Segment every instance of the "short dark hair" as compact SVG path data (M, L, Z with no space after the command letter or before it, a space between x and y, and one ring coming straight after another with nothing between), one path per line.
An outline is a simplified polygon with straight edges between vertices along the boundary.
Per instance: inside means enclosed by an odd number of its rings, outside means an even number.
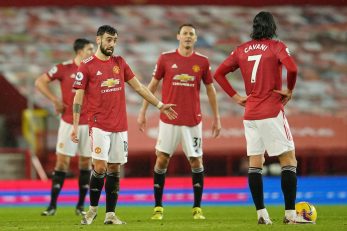
M180 34L181 29L186 26L189 27L191 27L195 29L196 31L196 27L192 24L186 23L184 24L182 24L179 28L177 34Z
M84 38L78 38L74 41L73 48L76 54L79 50L81 50L87 45L93 43L89 40Z
M274 19L271 13L269 12L262 11L255 16L253 22L253 31L250 36L252 39L259 40L265 38L270 39L277 36L276 31L276 24Z
M104 26L100 26L97 31L97 35L96 33L97 36L101 36L105 34L106 33L112 35L118 34L117 30L113 27L109 25L102 25Z

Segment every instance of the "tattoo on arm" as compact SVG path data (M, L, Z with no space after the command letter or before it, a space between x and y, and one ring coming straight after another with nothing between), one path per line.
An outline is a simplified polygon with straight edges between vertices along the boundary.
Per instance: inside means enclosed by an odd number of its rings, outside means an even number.
M81 111L81 105L79 104L73 104L73 113L80 113Z

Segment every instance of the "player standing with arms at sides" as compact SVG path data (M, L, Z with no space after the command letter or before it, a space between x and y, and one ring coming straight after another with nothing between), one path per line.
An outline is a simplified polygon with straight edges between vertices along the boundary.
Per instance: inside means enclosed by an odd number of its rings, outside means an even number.
M245 107L244 121L245 135L247 143L247 153L249 160L248 180L250 189L257 212L258 224L273 224L265 207L263 195L262 168L265 160L264 155L266 150L269 156L278 156L279 161L282 168L281 177L281 185L285 203L285 211L284 224L304 223L304 219L296 216L295 205L297 186L297 178L296 174L297 162L295 155L295 147L288 123L284 113L284 107L291 98L296 81L297 75L297 67L286 46L283 42L274 39L276 36L276 25L272 14L268 12L260 12L255 17L253 21L253 31L251 35L252 40L242 44L236 48L224 62L219 66L214 76L216 80L228 95L238 104ZM241 96L232 88L225 76L230 72L234 72L239 67L244 81L247 97ZM282 89L282 68L283 64L287 70L287 89Z
M212 136L217 138L220 132L221 125L215 89L213 85L213 80L210 71L210 64L208 58L194 51L194 46L197 40L196 27L191 24L184 24L179 27L177 35L177 39L179 43L178 49L171 51L162 53L157 62L152 79L148 87L153 94L157 90L160 80L163 80L162 93L162 98L163 102L171 102L178 105L175 109L179 115L177 119L173 120L169 120L162 115L160 116L159 127L159 133L156 146L156 153L157 157L154 169L154 188L155 206L153 215L150 219L159 220L163 219L163 210L162 199L165 181L165 176L170 159L179 143L182 143L183 150L190 163L192 174L192 181L194 194L193 219L205 219L202 213L201 207L201 203L204 181L204 170L202 156L202 117L200 107L200 91L201 81L205 84L207 94L214 118L212 126ZM148 104L145 100L138 116L138 122L141 131L144 131L146 123L146 112Z
M94 168L92 174L90 182L90 205L89 210L80 223L88 225L92 223L97 214L97 210L101 192L104 185L104 179L106 178L105 188L106 194L106 216L103 224L125 224L115 214L115 209L118 198L120 174L120 165L127 163L128 152L127 123L126 106L124 86L126 82L140 95L158 108L164 114L170 119L174 119L178 116L172 108L174 104L164 104L160 101L144 86L139 82L126 62L121 56L112 55L118 38L118 33L116 29L108 25L105 25L98 28L96 39L98 47L94 56L84 60L79 68L75 79L74 88L77 89L73 106L73 131L70 138L75 142L79 142L78 136L79 132L78 126L84 95L88 102L87 109L92 147L92 155Z
M74 59L66 61L53 67L49 72L45 73L38 77L35 83L37 89L53 103L57 114L61 114L60 124L58 134L58 138L56 148L57 158L54 172L52 178L51 198L50 203L47 209L40 214L44 216L50 216L55 215L57 206L57 200L65 179L66 173L68 171L70 163L70 159L79 153L79 167L80 171L79 180L79 199L75 211L77 215L85 214L84 209L84 202L87 191L88 191L91 168L91 156L89 136L87 121L87 116L84 107L81 114L80 132L79 137L81 141L79 145L72 142L69 136L72 129L72 107L75 91L72 87L75 80L75 75L82 60L92 55L94 51L94 46L91 41L81 38L75 40L73 47L76 54ZM62 101L49 89L49 83L55 80L60 81L62 96Z

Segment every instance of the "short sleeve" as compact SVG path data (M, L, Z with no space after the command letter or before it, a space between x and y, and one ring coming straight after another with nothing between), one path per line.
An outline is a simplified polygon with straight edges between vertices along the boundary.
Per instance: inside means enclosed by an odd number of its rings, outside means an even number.
M279 41L277 44L277 49L275 50L277 50L276 54L278 58L281 62L286 58L290 56L290 52L288 47L282 42Z
M132 79L135 75L126 61L122 58L120 59L122 59L122 63L124 70L124 81L126 82Z
M239 68L238 57L238 49L235 49L235 50L231 52L231 54L227 57L222 64L223 64L227 67L229 72L234 72L235 70Z
M73 86L74 89L85 89L89 80L89 74L87 66L84 62L81 62L81 63L76 74L75 79Z
M153 72L153 77L158 80L161 80L164 76L165 75L164 60L163 55L162 55L159 57Z
M204 83L205 84L209 84L213 83L213 80L211 72L211 68L210 63L208 59L206 59L206 64L204 65L206 65L204 74L202 78L202 79Z
M62 78L61 76L63 75L60 74L62 70L62 65L58 65L60 64L53 66L47 73L48 77L52 80L57 80L55 79L61 80Z

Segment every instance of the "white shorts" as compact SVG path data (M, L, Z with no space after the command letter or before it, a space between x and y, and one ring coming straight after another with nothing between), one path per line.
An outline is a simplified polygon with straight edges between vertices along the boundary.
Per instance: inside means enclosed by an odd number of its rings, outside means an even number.
M264 154L266 150L269 156L276 156L280 155L285 152L294 150L295 148L293 140L287 120L283 112L281 110L277 117L260 120L244 120L245 135L247 143L247 154L248 156Z
M123 164L127 163L128 151L128 136L127 131L121 132L108 132L98 128L94 127L91 130L92 154L92 159L103 160L109 163L116 163Z
M91 149L88 125L79 125L78 128L79 128L78 135L79 143L75 143L71 140L70 136L72 129L72 124L67 123L62 119L61 118L60 122L57 141L56 150L57 153L73 157L78 153L80 156L87 157L91 157Z
M202 125L201 121L198 125L191 127L187 126L183 126L168 124L161 121L159 123L159 133L155 149L166 154L172 155L176 149L178 144L181 142L182 146L184 152L187 157L199 157L203 155L202 148Z

